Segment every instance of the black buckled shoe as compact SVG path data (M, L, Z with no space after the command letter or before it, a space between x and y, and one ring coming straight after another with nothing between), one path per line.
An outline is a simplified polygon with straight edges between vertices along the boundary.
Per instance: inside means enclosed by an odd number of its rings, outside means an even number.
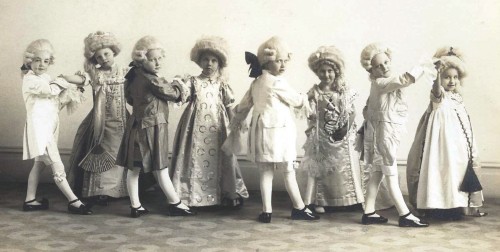
M68 204L68 211L73 214L86 215L90 215L93 213L91 209L90 209L91 207L84 204L83 203L78 207L73 206L72 204L80 200L78 199L71 201Z
M388 223L388 219L382 216L374 217L376 216L370 217L371 216L375 214L375 212L371 212L373 213L363 214L362 219L362 221L361 221L363 225L378 224Z
M49 207L49 203L48 199L44 198L40 201L37 201L39 204L40 205L36 205L28 204L36 201L36 199L31 200L23 203L23 211L30 211L47 210Z
M258 216L258 220L263 223L270 223L271 221L271 219L272 213L263 212Z
M149 213L149 209L148 211L147 209L142 207L142 205L136 208L135 208L131 206L129 207L131 208L130 215L133 218L137 218L143 215L145 215ZM144 209L139 209L142 208Z
M192 216L196 215L196 212L192 211L189 207L189 209L183 209L178 207L181 203L181 201L177 202L179 203L173 204L169 204L168 208L168 212L169 216Z
M411 212L409 213L399 217L399 227L428 227L429 225L430 224L422 220L414 220L406 218L407 217L411 214Z
M293 208L291 214L291 219L296 220L318 220L321 218L317 215L316 215L306 207L302 208L304 209L297 209Z

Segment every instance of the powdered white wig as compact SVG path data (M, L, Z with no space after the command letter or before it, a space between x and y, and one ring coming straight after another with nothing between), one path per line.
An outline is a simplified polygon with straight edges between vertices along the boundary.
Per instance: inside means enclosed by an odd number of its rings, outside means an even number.
M289 51L288 47L279 37L273 36L262 44L258 49L257 56L259 62L262 67L267 63L271 61L274 61L280 58L289 59L291 58L291 54Z
M322 64L335 64L340 72L335 74L339 74L344 72L344 62L342 54L335 46L321 46L314 52L310 56L308 60L309 66L312 71L316 73L316 72Z
M119 54L121 50L121 45L113 34L109 32L98 31L90 34L84 39L84 44L85 46L84 51L84 55L88 62L96 66L97 62L93 55L99 50L105 48L109 48L113 51L115 56Z
M377 54L384 53L388 56L388 58L392 60L392 50L388 47L380 43L373 43L366 46L361 53L360 62L363 68L369 72L370 72L372 67L371 62L372 60Z
M53 47L49 41L45 39L39 39L30 43L26 49L24 53L23 64L28 67L29 67L31 63L33 60L34 54L38 51L45 51L49 53L50 55L50 60L49 64L54 64L54 59L55 59L53 55L54 51Z
M148 59L146 55L148 51L157 49L161 50L161 54L164 58L165 54L165 53L163 45L161 44L159 40L152 36L147 36L143 37L137 41L132 52L132 58L135 62L140 63Z
M320 46L316 51L312 53L308 59L309 67L315 74L321 66L325 64L331 66L335 72L334 89L339 92L345 91L346 85L344 78L344 71L345 67L342 53L334 46Z
M228 45L225 39L219 37L213 36L205 37L198 40L196 42L190 53L190 59L201 67L200 62L201 57L203 54L208 52L214 54L219 60L219 70L227 66L228 62Z
M444 70L445 69L452 68L456 69L459 75L460 79L464 78L467 74L465 64L463 60L463 55L460 49L448 46L447 47L443 47L438 49L433 57L439 59Z

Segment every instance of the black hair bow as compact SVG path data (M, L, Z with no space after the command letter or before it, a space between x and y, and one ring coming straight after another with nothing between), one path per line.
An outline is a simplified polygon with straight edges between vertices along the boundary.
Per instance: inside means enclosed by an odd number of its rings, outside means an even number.
M258 59L256 55L252 53L248 52L245 52L245 59L246 63L250 65L249 69L249 73L250 71L249 77L257 78L258 76L262 75L262 69Z

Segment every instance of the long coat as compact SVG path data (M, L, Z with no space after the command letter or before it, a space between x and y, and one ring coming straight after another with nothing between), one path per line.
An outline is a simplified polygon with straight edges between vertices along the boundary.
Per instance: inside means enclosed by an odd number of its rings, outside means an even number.
M57 85L50 85L51 78L48 74L36 75L30 70L23 78L23 82L22 91L26 109L27 115L23 139L23 160L30 159L45 154L48 145L52 143L56 145L59 132L59 100L58 96L62 89Z
M253 106L253 111L249 134L247 154L249 160L255 162L289 162L295 160L297 155L296 148L296 128L292 109L297 108L308 108L308 103L307 96L298 93L292 89L284 78L271 75L268 71L264 70L262 75L255 79L237 107L234 108L235 114L232 124L244 121Z
M127 76L127 81L125 85L125 96L129 104L133 106L133 111L127 122L126 128L118 154L117 159L118 165L130 168L136 166L134 163L139 152L142 157L142 166L145 171L158 170L168 167L168 118L169 114L168 101L178 102L181 98L182 90L180 85L175 85L176 82L169 83L164 79L152 74L144 72L141 68L132 68ZM135 146L135 140L138 140L139 146Z

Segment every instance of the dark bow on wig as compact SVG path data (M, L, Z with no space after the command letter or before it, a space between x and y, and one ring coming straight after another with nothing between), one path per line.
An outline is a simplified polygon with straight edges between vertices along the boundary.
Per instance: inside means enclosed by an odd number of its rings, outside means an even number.
M250 65L249 70L249 77L257 78L258 76L262 75L262 69L258 59L256 55L252 53L248 52L245 52L245 59L246 63Z
M448 56L457 56L455 52L453 52L453 47L450 47L450 49L448 53Z

